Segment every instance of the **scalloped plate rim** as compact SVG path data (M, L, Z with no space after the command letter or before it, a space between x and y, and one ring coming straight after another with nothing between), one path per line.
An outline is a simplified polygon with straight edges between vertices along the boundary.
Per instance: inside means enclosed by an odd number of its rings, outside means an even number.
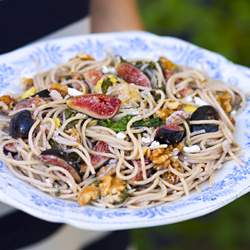
M171 217L167 219L163 217L159 217L150 220L136 221L136 218L132 217L133 221L125 222L114 222L108 223L104 220L95 222L91 221L83 220L79 223L75 218L69 217L55 217L53 214L51 215L45 210L41 212L32 208L27 207L27 205L21 204L17 201L7 196L1 190L1 185L0 188L0 200L6 203L32 215L39 218L53 222L63 222L79 228L93 230L113 230L155 226L179 222L201 216L214 211L222 207L250 191L250 185L247 186L239 192L220 202L208 206L202 209L193 210L193 211L176 216ZM248 67L234 64L221 55L215 52L212 52L177 38L171 37L162 37L143 31L128 31L124 32L104 33L72 36L54 39L46 41L38 42L28 45L11 52L0 55L0 65L3 59L11 57L14 55L40 47L44 45L72 40L82 40L90 38L96 40L113 36L118 37L125 37L123 36L132 37L150 37L150 39L161 42L164 40L172 40L177 42L204 52L221 59L222 60L229 65L240 68L244 71L249 71ZM33 192L39 191L32 187ZM86 208L91 208L89 205ZM84 210L85 208L81 208L79 209ZM1 178L1 171L0 173L0 180ZM96 227L98 223L99 228ZM46 196L52 197L46 194ZM119 209L115 211L119 211Z

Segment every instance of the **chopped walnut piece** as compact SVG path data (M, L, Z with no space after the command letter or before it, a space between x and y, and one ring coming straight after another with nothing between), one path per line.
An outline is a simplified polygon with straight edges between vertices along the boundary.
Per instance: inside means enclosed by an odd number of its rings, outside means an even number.
M64 98L68 93L68 87L67 85L63 85L55 82L53 84L52 82L49 86L48 90L50 91L54 90L58 91Z
M152 168L155 168L153 169L159 171L161 170L168 169L170 165L175 168L178 167L178 164L176 159L170 159L172 160L168 160L159 165L156 165Z
M169 117L172 113L173 115L174 111L170 109L165 109L167 110L159 110L156 112L156 116L161 117L164 122L165 122L167 117Z
M179 177L175 174L171 172L167 172L163 174L162 173L161 178L164 180L173 185L177 184L179 181ZM181 173L181 170L177 161L171 161L168 165L167 167L169 167L169 165L170 165L179 172Z
M94 57L91 56L84 52L80 52L80 53L76 55L76 58L78 58L84 61L88 60L92 60L95 61Z
M13 98L11 98L11 97L7 95L4 95L0 97L0 110L4 112L9 112L7 111L12 110L15 105L16 105L17 101Z
M76 71L72 72L71 71L70 75L72 78L73 79L79 80L83 80L83 75Z
M158 165L163 163L174 156L178 155L178 154L182 149L184 145L181 141L180 143L174 146L170 145L168 148L164 149L165 148L160 148L154 149L150 157L150 159L154 164L158 164Z
M226 114L230 112L232 109L231 104L231 100L232 98L229 92L224 92L223 94L218 96L217 94L216 98L222 108L225 112Z
M29 89L34 86L33 79L31 78L26 78L24 77L20 79L21 85L22 90L25 91Z
M79 205L83 206L87 204L91 199L93 200L97 199L100 195L100 192L98 187L96 187L93 183L92 185L86 186L82 189L78 196L78 201Z
M156 165L152 168L157 171L158 171L162 170L167 169L170 164L171 161L169 160L167 160L161 164L157 165Z
M75 58L69 60L70 62L85 61L92 60L90 61L95 61L95 59L91 56L84 52L79 52L81 53L77 54Z
M176 185L179 181L179 177L171 172L167 172L161 175L162 179L173 185Z
M164 107L168 108L166 109L175 110L180 109L182 107L182 103L179 101L174 100L170 99L165 99L164 102Z
M109 165L102 167L98 172L97 176L97 180L100 180L98 181L102 180L102 179L105 175L110 176L115 174L116 172L116 165L112 164L112 165L109 166Z
M172 63L173 62L168 59L164 57L161 57L157 60L161 62L162 66L166 69L174 70L176 66L176 65Z
M113 204L118 203L118 204L122 203L123 194L119 191L114 195L109 195L102 197L102 201L103 200L108 203Z
M100 192L102 196L111 195L113 195L119 192L119 191L123 191L125 188L125 181L116 176L117 177L113 177L108 175L104 175L102 178L102 183L99 184L99 186Z
M165 149L163 148L158 148L154 150L153 149L152 155L151 153L150 160L155 164L160 164L166 161L167 159L168 161L168 156L169 155L165 154Z

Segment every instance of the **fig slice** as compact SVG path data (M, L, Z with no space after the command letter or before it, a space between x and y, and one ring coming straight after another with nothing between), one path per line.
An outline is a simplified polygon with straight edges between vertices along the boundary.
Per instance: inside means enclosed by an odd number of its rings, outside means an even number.
M16 104L13 110L14 111L16 111L20 109L31 108L33 104L37 107L42 106L40 105L46 104L52 101L52 98L50 97L45 97L41 96L40 98L40 94L43 95L44 93L46 96L46 91L41 94L40 92L36 93L36 95L34 97L32 96L29 97L21 100Z
M149 78L140 70L131 64L129 63L124 62L117 65L116 70L118 75L127 82L129 83L133 83L136 85L142 86L145 87L151 87L151 84Z
M96 155L92 154L90 156L92 166L96 169L106 163L110 158L105 156L100 155ZM93 151L105 153L109 153L112 154L112 153L109 149L108 144L102 141L100 141L94 146ZM80 168L81 168L80 172L85 172L87 168L87 164L85 163L83 164L82 164Z
M109 119L113 117L118 111L120 107L121 103L121 101L117 98L108 95L102 94L89 94L87 95L83 95L70 98L66 101L68 107L88 115L91 117L99 119Z
M159 142L161 144L168 144L173 145L179 143L182 139L185 133L185 132L184 128L174 123L171 123L166 126L164 125L159 128L156 132L156 134L154 140Z
M132 185L134 185L134 182L137 181L141 181L143 180L143 176L142 165L141 160L136 160L137 163L139 168L138 171L138 172L135 177L131 178L128 182ZM151 174L153 169L151 168L147 169L146 168L146 173L147 177ZM151 162L152 161L148 158L144 158L145 165L149 165Z
M18 151L14 143L7 143L9 144L5 144L4 149L6 152L17 153L18 153Z
M76 183L80 183L81 182L81 178L80 176L73 166L73 162L72 162L67 154L63 151L59 149L49 149L42 152L41 155L42 160L46 162L48 164L61 167L68 171L72 176L76 182Z
M83 74L84 78L86 82L90 88L92 90L100 79L101 79L103 75L101 71L99 70L93 69L92 69L85 71Z

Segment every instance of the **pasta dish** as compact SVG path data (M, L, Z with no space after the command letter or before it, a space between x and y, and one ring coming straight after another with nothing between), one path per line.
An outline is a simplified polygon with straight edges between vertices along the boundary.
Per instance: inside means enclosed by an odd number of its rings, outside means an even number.
M0 97L0 150L1 160L15 176L43 191L60 198L78 202L82 206L88 204L98 207L114 208L125 207L133 209L141 209L155 206L178 199L192 190L200 191L199 184L208 179L209 185L213 186L213 177L215 170L220 169L225 161L234 160L241 165L245 164L238 158L243 155L240 145L234 141L235 116L243 110L246 102L245 94L237 86L229 85L218 79L212 79L203 71L173 63L165 57L161 57L156 61L144 58L125 59L112 53L107 53L106 58L101 61L97 61L89 55L82 52L66 63L61 64L46 72L40 72L32 78L22 78L21 82L23 90L23 94L7 94Z

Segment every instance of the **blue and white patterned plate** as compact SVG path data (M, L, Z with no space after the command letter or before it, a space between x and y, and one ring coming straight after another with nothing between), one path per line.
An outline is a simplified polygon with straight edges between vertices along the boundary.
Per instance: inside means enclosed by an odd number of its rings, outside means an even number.
M0 200L32 215L47 221L67 223L79 228L93 230L114 230L154 226L173 223L201 216L217 209L231 202L246 193L250 190L250 122L248 118L250 111L249 101L244 112L236 119L236 139L241 145L246 155L241 159L246 163L246 167L241 167L233 161L224 164L222 168L215 173L215 183L211 189L206 182L201 185L202 193L198 194L194 190L189 197L184 197L176 201L150 209L140 210L119 209L115 210L95 208L90 206L80 207L77 203L61 200L48 195L27 184L13 176L5 166L0 161ZM82 35L37 43L0 56L0 89L1 95L7 91L16 92L21 91L19 81L20 77L31 77L36 73L35 58L39 60L42 70L46 70L54 67L56 63L63 63L72 58L78 53L83 51L93 56L98 60L105 57L105 49L113 48L114 53L126 58L145 57L156 61L160 56L164 56L177 63L201 69L201 62L208 74L213 78L220 78L228 83L240 86L246 92L250 92L250 69L234 64L218 54L203 49L178 39L170 37L161 37L145 32L121 32L117 33Z

